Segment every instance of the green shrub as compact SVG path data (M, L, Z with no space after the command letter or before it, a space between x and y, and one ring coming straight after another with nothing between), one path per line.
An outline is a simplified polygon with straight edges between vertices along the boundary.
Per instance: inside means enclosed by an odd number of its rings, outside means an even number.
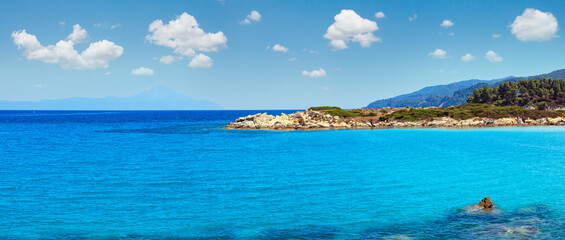
M310 110L319 111L323 112L332 116L337 116L343 118L362 116L363 116L363 113L359 110L358 109L352 110L344 110L338 107L332 106L334 107L328 106L322 106L320 107L312 107L308 109Z
M536 119L548 117L552 117L565 116L565 111L528 110L522 107L514 106L497 106L486 104L482 104L470 103L448 108L412 109L406 110L402 110L380 117L380 120L386 120L391 119L403 121L414 121L427 119L431 119L439 117L450 117L461 120L474 117L495 118L495 119L509 117L520 117Z

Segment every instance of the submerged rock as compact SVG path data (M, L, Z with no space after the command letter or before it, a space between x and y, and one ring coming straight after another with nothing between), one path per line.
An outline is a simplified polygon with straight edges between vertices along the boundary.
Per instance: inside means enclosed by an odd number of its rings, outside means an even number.
M432 221L397 223L393 223L385 225L374 226L361 233L357 239L367 240L380 239L495 239L565 239L565 222L548 207L541 205L537 205L512 211L504 212L499 209L490 201L493 210L489 211L479 210L479 204L473 204L462 209L459 209L445 216ZM485 198L483 203L487 203L491 199ZM469 211L469 209L474 209L474 211Z

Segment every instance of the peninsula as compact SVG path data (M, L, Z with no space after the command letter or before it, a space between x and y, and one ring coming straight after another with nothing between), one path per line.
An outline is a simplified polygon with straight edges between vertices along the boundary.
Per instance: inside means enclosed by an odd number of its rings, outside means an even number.
M475 127L520 126L565 125L565 92L565 80L540 79L542 80L522 80L518 82L505 82L498 87L477 89L467 100L468 103L453 107L403 108L372 108L345 110L338 107L314 107L291 114L283 114L276 116L260 113L239 118L225 127L227 129L259 129L292 130L339 129L367 129L390 128L452 128Z

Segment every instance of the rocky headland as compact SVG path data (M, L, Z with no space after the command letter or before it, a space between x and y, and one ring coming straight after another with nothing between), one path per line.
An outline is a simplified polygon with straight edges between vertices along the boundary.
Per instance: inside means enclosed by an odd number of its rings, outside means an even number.
M371 129L394 128L472 128L506 126L535 126L558 125L565 125L565 116L552 116L535 118L526 116L498 117L473 117L462 119L448 116L419 119L408 121L385 117L401 109L386 109L386 114L381 114L380 111L372 111L373 114L355 117L343 117L331 115L322 111L307 109L309 110L296 112L291 114L271 115L264 113L260 113L239 118L225 126L226 129L261 129L284 130L311 130L334 129Z

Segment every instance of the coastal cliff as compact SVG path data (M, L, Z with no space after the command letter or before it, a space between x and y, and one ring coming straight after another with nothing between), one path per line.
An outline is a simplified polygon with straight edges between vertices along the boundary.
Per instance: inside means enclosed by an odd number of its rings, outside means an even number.
M565 116L554 116L534 118L522 116L497 118L493 117L472 117L464 119L458 119L450 116L428 118L410 121L400 120L392 118L386 118L390 114L385 115L350 117L333 116L322 111L309 110L288 114L283 114L275 116L264 113L260 113L239 118L225 127L227 129L262 129L285 130L305 130L328 129L368 129L391 128L468 128L485 127L508 126L534 126L557 125L565 125ZM391 114L405 110L393 109L387 109Z

